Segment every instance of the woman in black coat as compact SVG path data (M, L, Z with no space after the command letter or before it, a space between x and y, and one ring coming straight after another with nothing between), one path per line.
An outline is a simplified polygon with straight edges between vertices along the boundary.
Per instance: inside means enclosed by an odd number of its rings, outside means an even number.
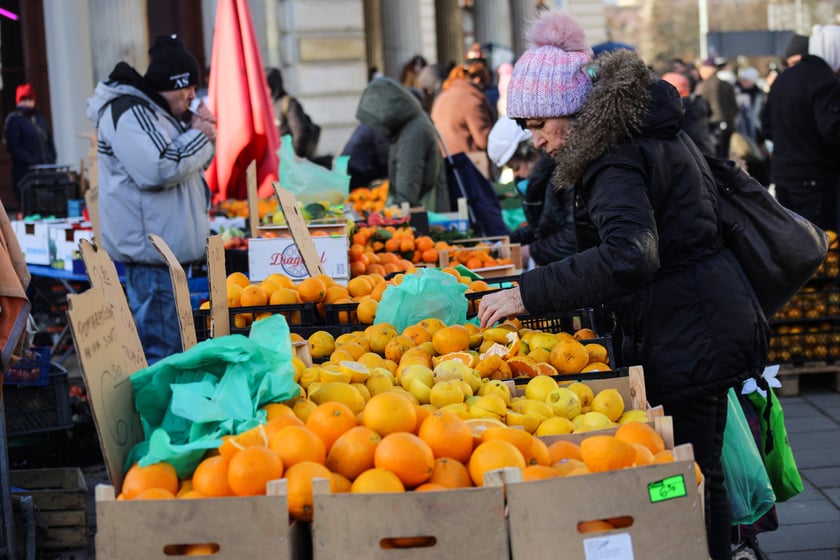
M535 145L553 154L558 165L554 185L574 185L576 193L579 253L522 275L519 287L482 297L478 314L482 327L525 311L534 314L604 305L614 313L620 328L622 364L643 366L650 405L663 405L666 414L673 416L676 443L690 442L706 480L707 533L710 556L715 559L730 558L730 511L721 468L722 435L726 421L727 390L746 377L762 372L770 329L751 286L735 256L724 246L719 227L713 180L701 154L681 128L682 106L675 88L651 76L637 54L625 50L601 56L594 66L578 24L564 13L547 12L534 24L529 37L534 46L517 61L508 93L508 115L522 122L533 133ZM545 78L548 89L539 84Z

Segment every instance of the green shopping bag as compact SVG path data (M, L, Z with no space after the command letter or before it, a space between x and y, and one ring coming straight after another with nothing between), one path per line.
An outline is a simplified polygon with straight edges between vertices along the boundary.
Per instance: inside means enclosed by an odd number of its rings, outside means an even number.
M784 420L784 413L781 405L766 377L762 376L757 382L757 389L745 394L754 405L759 414L762 433L763 445L761 451L765 466L778 501L783 502L797 495L803 491L803 485L789 441Z

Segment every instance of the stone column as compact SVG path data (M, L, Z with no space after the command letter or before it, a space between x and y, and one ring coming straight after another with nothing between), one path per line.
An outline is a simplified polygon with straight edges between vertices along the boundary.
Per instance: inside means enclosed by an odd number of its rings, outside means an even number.
M381 19L383 38L383 53L384 65L383 72L388 76L399 79L402 68L415 54L422 54L423 49L420 20L420 6L416 0L387 0L382 2Z
M510 7L507 0L481 0L474 2L473 6L475 33L475 40L483 46L489 43L508 49L512 48L511 17Z
M142 75L148 66L148 52L149 46L147 12L146 0L127 2L115 2L111 0L90 0L88 15L90 23L90 41L91 53L100 53L93 56L93 79L97 82L107 78L116 63L123 60L130 64ZM54 2L47 5L59 4Z
M435 21L437 33L437 48L438 54L437 61L445 66L450 63L459 63L464 59L465 51L462 15L458 0L435 0Z
M511 13L511 25L513 44L514 58L517 58L523 54L528 46L525 31L527 24L536 17L538 2L535 0L509 0Z
M376 67L379 71L384 73L383 36L381 9L382 0L364 0L364 16L365 38L368 67Z

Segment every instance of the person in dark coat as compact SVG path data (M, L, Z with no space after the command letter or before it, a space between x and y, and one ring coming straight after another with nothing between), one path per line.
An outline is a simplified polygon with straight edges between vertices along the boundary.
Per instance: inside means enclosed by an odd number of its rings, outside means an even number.
M397 205L407 201L412 207L422 206L436 212L446 212L450 210L449 193L444 162L433 125L423 110L418 99L396 80L384 77L372 80L363 92L357 108L356 118L387 139L390 144L388 160L389 200Z
M388 178L388 156L390 147L388 139L363 123L359 123L340 154L349 156L348 167L348 172L350 176L350 189L369 186L373 180Z
M494 125L488 139L488 155L497 167L510 167L513 172L517 191L522 198L522 204L527 223L510 233L510 242L520 244L524 269L531 258L540 267L573 254L576 249L574 221L574 193L572 187L556 190L550 185L555 165L552 157L534 148L529 131L522 129L513 119L503 116Z
M782 72L771 87L762 117L762 128L764 135L772 140L771 172L778 199L782 204L810 220L821 228L838 231L840 224L837 207L840 202L840 106L840 25L818 26L810 39L809 54L804 55L799 62Z
M714 155L711 137L709 133L709 117L712 111L704 98L691 92L689 78L683 74L674 72L663 73L662 79L674 86L680 96L684 112L682 128L704 154Z
M27 83L16 87L16 109L7 116L4 127L4 142L12 160L12 176L14 189L18 199L22 203L21 181L30 170L31 166L41 164L54 164L56 160L56 151L51 131L44 117L37 111L34 87Z
M727 410L727 391L749 375L761 374L769 341L769 326L753 290L735 255L725 246L720 230L713 178L703 156L681 128L682 106L675 88L651 75L637 54L623 50L599 57L594 66L582 30L576 21L562 12L548 11L527 32L532 47L516 62L508 93L508 115L520 121L533 133L535 145L551 153L556 160L555 185L573 184L575 189L579 253L521 275L518 287L483 296L477 313L482 327L521 313L536 314L604 305L617 317L621 364L643 366L648 400L673 417L675 443L691 443L706 481L708 553L715 560L730 559L730 511L721 464L722 442Z
M311 159L315 157L320 135L320 127L314 124L297 98L289 94L285 89L281 72L276 68L268 68L266 76L272 99L275 116L275 120L281 140L285 135L291 135L295 153L298 157Z
M735 129L735 123L738 112L735 89L731 84L717 77L718 68L712 60L705 60L699 70L701 81L694 87L694 93L703 97L709 104L711 111L709 119L711 137L717 157L728 160L730 138Z

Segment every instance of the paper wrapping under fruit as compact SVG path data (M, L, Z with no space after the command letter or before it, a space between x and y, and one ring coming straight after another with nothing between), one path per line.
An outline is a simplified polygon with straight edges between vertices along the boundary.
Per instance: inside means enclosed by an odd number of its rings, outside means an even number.
M384 292L377 308L375 323L389 323L400 333L407 327L428 318L436 318L448 325L465 324L468 302L464 296L467 286L459 282L453 275L432 269L419 269L416 273L405 275L404 279L399 285L390 287Z
M139 460L142 466L165 460L174 465L180 477L189 477L208 449L219 447L223 436L242 432L264 421L264 412L259 410L264 404L287 400L299 394L299 387L294 381L292 362L293 353L289 336L289 328L284 317L278 314L253 323L249 336L231 335L205 340L186 351L169 357L130 376L137 408L146 438L133 448L127 459L125 468Z

